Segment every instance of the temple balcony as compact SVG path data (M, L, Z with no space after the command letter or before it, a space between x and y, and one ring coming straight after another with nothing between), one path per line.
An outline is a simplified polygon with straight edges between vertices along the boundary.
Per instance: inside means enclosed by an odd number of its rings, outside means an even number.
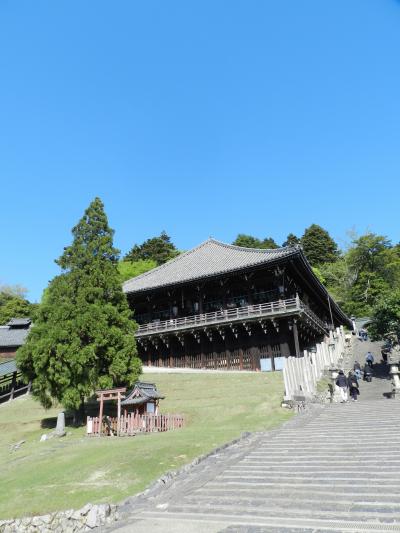
M240 307L230 308L213 312L166 320L162 321L158 320L150 323L139 325L135 335L139 339L151 338L152 336L190 332L203 329L227 325L228 326L244 323L259 322L264 319L277 319L292 316L302 318L308 322L311 327L323 334L329 333L329 325L324 322L307 306L301 301L299 297L294 298Z

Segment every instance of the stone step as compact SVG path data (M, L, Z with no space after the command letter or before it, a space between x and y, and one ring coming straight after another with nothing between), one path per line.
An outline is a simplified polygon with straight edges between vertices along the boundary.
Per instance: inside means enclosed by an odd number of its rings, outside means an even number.
M329 487L325 487L325 490L320 488L310 489L304 486L291 488L287 487L280 488L275 486L251 487L237 487L223 484L212 486L208 484L206 488L201 488L196 491L196 495L209 497L222 495L232 498L238 497L243 498L247 497L251 498L274 499L286 499L297 502L301 500L310 501L325 499L335 501L341 501L363 503L379 503L391 505L398 505L398 497L390 488L387 492L380 491L377 493L375 488L371 487L369 493L365 487L359 492L354 492L351 487L343 488L337 492L330 491Z
M238 526L244 526L244 533L264 533L264 527L269 527L273 533L285 533L284 529L294 532L318 533L321 531L332 533L343 533L392 532L399 532L399 528L397 524L383 524L372 521L344 520L333 519L323 520L312 518L305 518L277 517L273 516L265 517L259 517L239 516L233 517L229 514L205 513L176 513L168 512L160 513L153 511L146 511L141 514L145 518L156 520L163 522L170 521L176 522L186 520L189 524L191 521L209 523L224 523L232 525L229 533L236 533L239 531ZM224 533L229 531L229 529L224 529ZM257 527L263 529L257 530Z
M350 509L343 510L333 507L331 511L317 508L312 511L299 507L282 509L269 506L267 502L264 506L260 507L248 505L241 506L237 505L225 505L216 503L207 505L205 504L199 505L182 502L178 504L169 506L167 511L174 513L189 513L204 512L208 510L214 514L224 514L229 513L234 520L234 516L267 517L271 515L282 518L311 518L321 520L339 519L353 521L373 520L379 523L386 524L396 522L400 524L400 510L398 507L396 512L381 512L377 509L372 508L368 511L362 506L357 510L352 510L350 515Z
M297 473L287 473L273 472L257 474L258 473L230 473L228 471L217 476L217 480L223 480L227 482L240 479L244 482L259 481L268 482L273 481L277 482L291 480L299 482L303 481L306 483L310 481L328 485L333 484L337 482L344 485L349 484L354 484L363 485L371 482L371 477L364 475L356 475L352 473L350 476L343 473L328 476L320 475L311 472ZM393 485L397 485L398 476L398 472L387 473L378 477L374 475L373 485L377 485L384 486L388 484Z
M260 457L250 456L241 460L240 464L252 466L258 464L267 466L269 464L274 465L287 464L285 465L319 464L323 465L326 464L339 465L344 463L349 464L353 463L361 468L375 465L380 466L390 463L394 467L400 466L400 459L392 459L394 453L384 456L380 456L379 459L374 459L347 457L340 454L334 457L330 454L328 458L325 454L318 457L311 457L305 454L301 456L299 455L295 458L288 456L283 456L277 454L273 456L267 455Z
M361 521L371 521L383 524L391 524L394 522L400 522L400 511L398 507L395 512L385 513L370 511L363 509L356 511L334 509L331 511L315 509L313 512L308 509L295 508L289 509L280 509L272 508L267 505L262 507L254 507L247 505L243 506L227 505L201 506L182 503L178 505L170 505L165 512L170 513L187 513L192 515L209 511L212 515L230 515L232 522L237 517L248 518L267 517L272 516L276 518L286 519L290 518L295 519L310 519L327 521L334 520L345 520L350 522Z
M275 486L278 490L287 489L317 489L321 488L325 490L329 488L333 491L337 491L356 492L361 489L363 493L367 488L365 481L348 483L336 480L333 482L330 480L326 481L314 480L292 480L288 481L286 477L282 480L276 479L243 479L239 480L234 478L221 481L220 477L218 480L210 482L207 486L214 487L228 486L239 490L243 487L249 488L264 487L268 487ZM395 483L383 483L379 482L370 487L372 491L379 492L391 492L394 494L400 494L400 486Z
M301 509L301 513L318 512L338 513L347 512L361 512L366 515L369 513L384 513L389 516L399 515L400 510L397 502L358 501L338 499L332 500L328 499L312 500L303 497L289 498L270 497L266 500L265 497L254 495L243 496L242 493L233 497L231 493L225 494L211 495L195 493L196 495L189 497L185 497L183 502L184 506L194 506L198 508L199 504L202 509L209 508L213 510L221 508L249 509L250 514L254 510L260 511L264 514L270 514L277 512L292 511L294 507Z
M225 472L232 473L240 473L247 472L252 473L259 472L260 474L264 473L280 471L287 473L295 472L299 474L306 473L319 473L328 475L335 474L341 474L345 475L347 471L351 477L354 475L359 475L368 479L371 479L371 475L377 473L398 475L398 471L391 465L369 465L367 470L359 468L359 465L353 466L339 465L335 466L329 465L303 465L297 464L295 468L291 465L286 465L281 463L276 465L269 465L265 466L259 465L243 465L239 464L226 469Z

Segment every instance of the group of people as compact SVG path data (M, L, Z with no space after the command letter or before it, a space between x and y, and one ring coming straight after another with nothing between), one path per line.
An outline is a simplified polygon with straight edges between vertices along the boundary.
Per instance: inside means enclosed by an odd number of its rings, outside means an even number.
M360 393L359 386L359 380L363 377L367 381L371 381L366 377L372 375L372 368L374 361L374 357L371 352L367 352L365 359L365 365L363 371L361 370L361 366L359 362L355 361L353 369L349 372L347 378L343 370L340 370L336 380L336 385L339 387L341 396L341 402L344 403L348 401L348 394L353 401L357 401Z
M350 371L347 378L343 370L340 370L338 376L336 380L336 384L339 388L341 396L341 402L344 403L348 401L348 392L353 401L357 401L359 393L360 393L358 380L354 371Z

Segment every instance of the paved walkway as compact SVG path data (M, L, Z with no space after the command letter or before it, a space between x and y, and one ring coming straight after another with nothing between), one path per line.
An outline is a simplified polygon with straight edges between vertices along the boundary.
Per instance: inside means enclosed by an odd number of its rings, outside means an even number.
M279 430L255 435L206 460L156 496L126 506L124 519L112 529L119 533L255 533L376 532L400 531L400 434L398 423L400 416L400 401L385 399L383 393L390 391L390 382L383 377L361 385L361 402L330 405L311 414L300 415ZM368 349L379 355L378 346L356 341L356 357L362 361Z

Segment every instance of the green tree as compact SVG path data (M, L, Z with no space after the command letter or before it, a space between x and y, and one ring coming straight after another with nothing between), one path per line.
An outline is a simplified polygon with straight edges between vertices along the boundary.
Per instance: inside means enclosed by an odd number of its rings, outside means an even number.
M147 240L140 245L134 245L132 249L125 255L124 260L133 262L140 261L146 261L150 260L155 261L158 266L173 258L180 254L171 240L164 230L160 235L160 236L151 238Z
M234 240L232 244L237 246L251 248L260 248L261 244L261 240L253 236L245 234L238 234L235 240Z
M286 247L287 246L294 246L300 244L301 241L302 240L292 233L289 233L285 241L282 246Z
M3 303L0 306L0 325L6 324L12 318L30 318L34 319L37 307L37 304L32 304L27 300L23 298L17 297L11 297L5 298L0 295L0 299Z
M354 238L351 246L347 253L347 260L352 276L352 281L349 291L348 299L351 304L351 312L357 315L368 315L381 296L388 293L393 289L399 286L400 278L398 277L400 264L400 260L396 254L391 248L390 241L384 236L374 234L369 232L357 238Z
M330 237L329 233L320 226L313 223L309 228L306 229L302 238L301 241L305 255L312 266L318 266L325 263L334 262L339 256L338 247L334 240Z
M132 262L130 261L119 261L118 268L120 275L121 282L125 281L148 271L156 267L157 263L153 260L140 260Z
M113 232L109 227L102 201L97 197L86 210L83 217L72 230L73 242L56 262L62 268L62 273L53 279L46 292L37 314L36 320L25 345L18 350L17 357L18 365L25 377L33 382L33 393L45 407L50 407L55 400L83 416L84 400L93 393L96 388L108 388L124 384L129 385L136 380L141 370L141 363L137 356L134 334L135 327L126 298L122 291L118 269L118 251L113 246Z
M253 236L245 234L238 234L238 235L232 244L237 246L251 248L270 249L277 248L278 246L272 237L267 237L263 240Z
M373 339L376 340L395 335L400 342L400 290L396 290L386 297L385 298L381 298L374 308L372 315L373 320L371 326L369 326L369 331Z
M261 243L260 248L265 249L274 249L278 248L278 246L274 239L271 237L266 237Z
M344 311L350 313L354 312L349 303L350 294L349 293L353 281L353 277L348 265L346 255L345 255L332 263L325 263L319 266L318 269L323 279L324 284L337 303L342 307Z

